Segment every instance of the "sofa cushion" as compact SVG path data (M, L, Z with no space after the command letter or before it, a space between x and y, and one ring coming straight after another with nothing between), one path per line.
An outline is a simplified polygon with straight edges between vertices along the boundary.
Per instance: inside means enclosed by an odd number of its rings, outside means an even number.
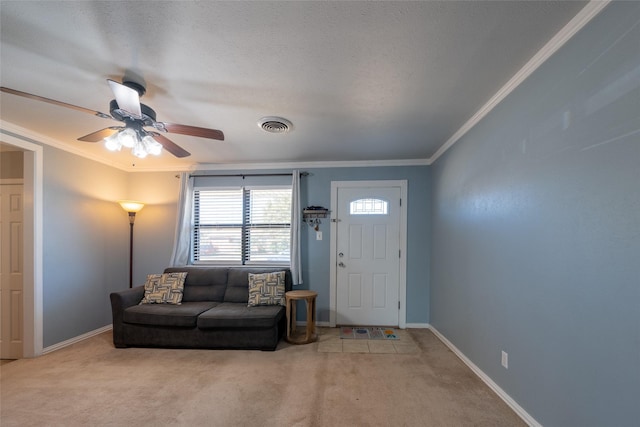
M180 305L158 304L146 304L129 307L124 310L123 317L123 322L128 323L161 326L192 327L196 327L197 316L220 303L214 302L184 302Z
M165 273L184 271L188 273L184 286L183 299L184 302L190 301L223 301L227 284L227 268L213 267L173 267L165 269Z
M224 302L233 302L238 303L242 302L246 303L248 300L248 275L249 271L244 269L233 268L229 270L227 288L224 297Z
M269 328L274 327L283 316L285 311L284 307L278 305L274 306L263 306L249 307L244 303L233 303L225 302L210 309L200 315L197 320L197 324L199 329L224 328Z
M145 293L143 298L139 304L157 304L166 303L180 305L182 300L184 284L187 272L172 272L161 274L149 274L144 285Z
M248 280L249 294L248 301L248 306L275 305L285 305L285 271L262 273L258 274L248 273Z
M228 272L227 287L224 297L224 302L243 302L246 304L248 301L248 277L249 273L256 274L277 271L277 268L269 267L255 267L253 268L239 267L237 268L229 268ZM287 269L285 274L286 290L291 290L291 272Z

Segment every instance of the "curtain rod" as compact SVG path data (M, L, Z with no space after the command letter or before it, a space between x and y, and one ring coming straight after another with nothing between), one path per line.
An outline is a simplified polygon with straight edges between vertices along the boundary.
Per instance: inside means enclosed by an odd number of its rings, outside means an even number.
M292 176L294 173L263 173L253 174L247 173L249 174L190 174L189 177L240 177L244 179L246 177L250 177L273 176ZM300 172L300 176L307 176L310 174L307 172Z

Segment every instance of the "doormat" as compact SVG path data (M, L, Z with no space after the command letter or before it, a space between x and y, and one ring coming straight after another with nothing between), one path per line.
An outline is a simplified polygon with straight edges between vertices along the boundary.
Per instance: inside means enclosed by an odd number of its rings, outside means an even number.
M341 327L340 332L340 339L358 339L381 340L399 340L399 337L393 328L373 327Z

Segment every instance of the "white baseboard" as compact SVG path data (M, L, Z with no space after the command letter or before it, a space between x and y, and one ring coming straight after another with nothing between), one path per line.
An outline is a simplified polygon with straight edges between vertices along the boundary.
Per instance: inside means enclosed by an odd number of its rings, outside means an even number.
M413 328L420 329L418 328L426 329L430 327L431 326L427 323L407 323L405 328ZM316 321L316 325L319 327L331 327L331 325L329 321ZM300 320L296 322L296 324L302 326L306 326L306 321L302 320Z
M406 326L406 328L422 329L426 329L430 328L430 324L428 323L407 323Z
M63 348L84 340L100 334L104 332L108 331L112 329L112 325L110 324L103 327L86 333L64 341L45 348L43 349L42 353L43 355Z
M319 327L331 327L330 322L326 321L316 321L316 326ZM307 322L304 320L299 320L295 322L297 326L306 326Z
M539 423L513 399L486 374L469 359L454 345L435 328L431 325L428 325L429 329L458 357L488 386L526 423L532 427L541 427L543 426Z

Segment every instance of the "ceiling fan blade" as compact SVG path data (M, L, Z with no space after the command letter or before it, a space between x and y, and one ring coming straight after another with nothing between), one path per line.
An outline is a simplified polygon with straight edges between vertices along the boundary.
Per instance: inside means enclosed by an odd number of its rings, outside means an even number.
M108 80L109 86L114 94L118 107L136 118L142 118L139 95L137 91L122 84L109 79Z
M64 107L96 116L103 118L114 119L110 115L97 111L59 101L36 95L12 89L5 87L0 87L0 91L11 94L51 104Z
M172 133L187 135L205 138L220 140L224 140L224 135L222 131L218 130L185 125L169 123L162 123L167 132Z
M78 138L79 141L90 142L98 142L120 131L124 127L109 127L89 134L82 137Z
M167 138L162 135L155 132L149 132L157 142L161 144L166 150L175 156L179 158L190 156L190 153L179 146Z

